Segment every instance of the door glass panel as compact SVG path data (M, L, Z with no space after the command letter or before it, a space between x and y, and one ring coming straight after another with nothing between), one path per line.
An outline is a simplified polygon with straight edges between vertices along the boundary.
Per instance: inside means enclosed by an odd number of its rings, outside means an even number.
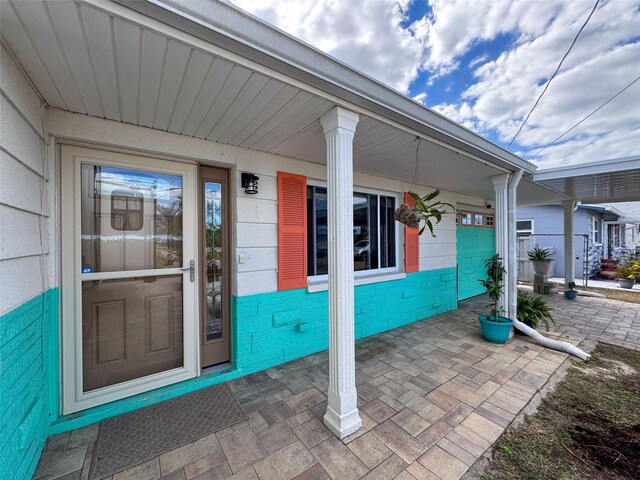
M83 386L84 392L183 366L183 328L182 324L183 300L183 274L152 277L141 277L95 281L83 281L82 286Z
M126 169L116 167L82 164L81 169L81 239L82 271L86 273L122 271L179 267L183 265L182 206L182 176Z
M223 234L222 227L222 187L221 183L205 181L204 185L205 245L206 267L205 292L205 317L206 341L212 341L224 337L222 312L223 264L222 260L223 256L222 245Z

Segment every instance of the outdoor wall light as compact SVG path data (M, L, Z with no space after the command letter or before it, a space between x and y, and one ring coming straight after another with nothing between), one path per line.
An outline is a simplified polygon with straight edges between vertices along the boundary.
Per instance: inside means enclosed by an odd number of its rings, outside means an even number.
M244 171L241 175L241 182L246 194L258 194L258 183L259 177L251 173L244 173Z

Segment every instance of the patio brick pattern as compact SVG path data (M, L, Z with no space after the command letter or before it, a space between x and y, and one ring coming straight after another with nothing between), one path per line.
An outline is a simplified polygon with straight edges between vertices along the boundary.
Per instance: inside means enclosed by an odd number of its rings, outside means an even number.
M361 340L356 345L356 378L362 429L340 442L323 424L328 380L327 352L322 352L229 382L229 387L248 415L248 419L113 476L111 480L132 479L316 479L459 479L496 440L515 417L567 358L566 354L544 349L526 338L517 337L504 345L494 345L482 340L476 315L487 308L483 297L461 302L459 309ZM549 298L554 307L558 328L550 334L575 343L590 338L640 350L640 305L596 298L581 297L573 303L558 295ZM97 427L88 427L49 438L35 478L88 478L91 455Z

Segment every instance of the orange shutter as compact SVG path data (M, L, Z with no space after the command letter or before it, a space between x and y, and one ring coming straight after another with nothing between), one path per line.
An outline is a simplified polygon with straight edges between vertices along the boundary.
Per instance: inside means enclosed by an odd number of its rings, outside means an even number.
M284 172L278 172L277 176L278 192L278 290L283 290L307 287L307 213L306 202L307 198L306 185L306 177Z
M405 272L408 273L419 271L419 228L412 228L405 225L404 230L404 252ZM415 205L415 200L410 196L408 192L405 192L403 201L411 207Z

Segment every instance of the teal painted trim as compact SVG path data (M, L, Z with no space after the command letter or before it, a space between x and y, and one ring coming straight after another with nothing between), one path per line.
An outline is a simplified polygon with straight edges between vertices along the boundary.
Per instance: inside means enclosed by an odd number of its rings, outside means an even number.
M18 479L31 478L35 470L46 441L52 416L51 409L57 400L57 386L54 388L58 373L57 326L59 319L59 290L54 288L42 293L0 317L0 412L0 479ZM55 334L51 329L55 326Z
M232 326L233 338L232 349L235 353L235 367L244 375L275 366L328 348L328 295L326 291L309 293L305 288L245 296L232 296ZM355 286L355 340L395 328L457 308L456 289L456 268L448 268L407 274L405 279Z
M50 421L53 421L61 410L60 405L60 359L61 355L60 344L60 320L61 316L60 305L60 293L58 288L55 288L49 296L49 303L52 314L47 316L44 327L45 339L44 359L46 363L47 381L49 396L49 407Z
M51 435L71 430L89 425L103 420L112 417L167 400L204 388L240 377L240 371L231 368L230 369L211 373L137 395L98 406L76 413L57 418L50 428Z
M457 226L457 252L458 274L458 300L462 300L485 293L484 287L477 280L486 278L486 271L484 267L484 260L495 254L495 228L486 228L463 226Z

